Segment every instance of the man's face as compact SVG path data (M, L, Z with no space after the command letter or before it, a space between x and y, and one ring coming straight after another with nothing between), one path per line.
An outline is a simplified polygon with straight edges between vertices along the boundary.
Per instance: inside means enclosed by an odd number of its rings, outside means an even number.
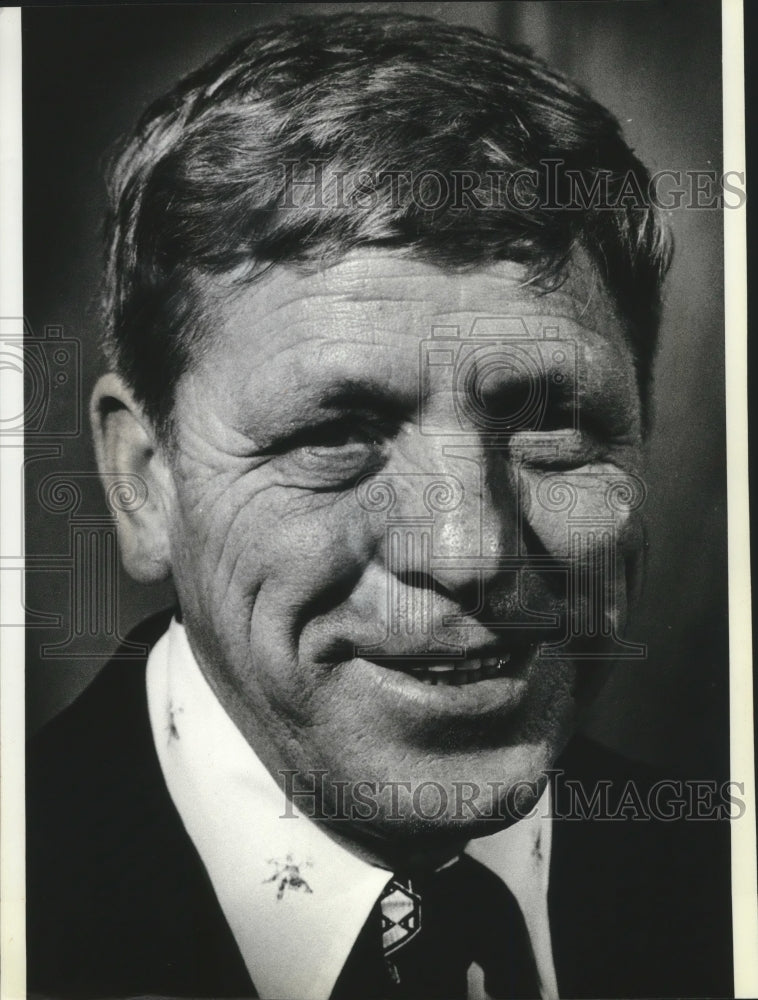
M506 263L458 276L384 252L357 252L316 276L276 268L262 282L233 293L219 286L211 336L195 370L180 382L175 406L176 448L170 462L169 515L172 570L190 642L204 673L227 710L271 772L326 770L330 782L345 782L348 815L357 781L364 799L382 782L406 782L391 809L352 811L357 827L367 814L371 830L390 837L425 831L491 832L454 795L456 781L472 783L467 794L484 814L520 782L534 782L563 748L599 662L572 657L618 646L631 562L638 546L634 518L622 504L608 505L609 488L624 491L638 468L641 416L631 353L619 323L585 265L578 264L561 290L542 295L524 285L522 269Z

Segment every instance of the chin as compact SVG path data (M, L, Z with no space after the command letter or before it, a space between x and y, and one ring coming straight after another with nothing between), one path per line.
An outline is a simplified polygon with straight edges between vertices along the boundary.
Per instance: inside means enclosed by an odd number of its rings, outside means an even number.
M468 840L494 834L533 813L547 785L549 771L569 737L567 733L537 742L511 745L485 752L430 760L406 773L403 781L356 783L354 795L347 794L340 806L339 819L327 819L327 826L334 835L369 856L391 865L400 857L458 850ZM335 804L324 802L324 813L334 818Z

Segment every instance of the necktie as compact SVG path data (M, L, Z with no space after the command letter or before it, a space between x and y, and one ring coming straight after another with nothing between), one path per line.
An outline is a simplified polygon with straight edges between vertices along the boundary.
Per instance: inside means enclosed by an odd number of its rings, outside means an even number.
M490 870L468 856L464 856L440 871L426 875L399 872L385 890L360 935L332 995L332 1000L360 997L373 1000L466 1000L468 968L475 962L484 970L486 993L498 1000L526 1000L539 997L536 972L523 916L512 893Z

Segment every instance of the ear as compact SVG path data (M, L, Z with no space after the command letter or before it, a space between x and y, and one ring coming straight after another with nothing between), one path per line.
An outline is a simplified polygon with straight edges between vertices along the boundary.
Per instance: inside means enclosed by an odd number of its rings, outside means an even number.
M120 475L128 483L138 485L136 502L119 504L117 510L119 543L123 564L128 573L139 582L154 583L165 580L171 573L169 526L171 479L163 448L159 445L151 424L129 388L119 376L111 373L99 378L89 407L98 469L107 493L112 496Z

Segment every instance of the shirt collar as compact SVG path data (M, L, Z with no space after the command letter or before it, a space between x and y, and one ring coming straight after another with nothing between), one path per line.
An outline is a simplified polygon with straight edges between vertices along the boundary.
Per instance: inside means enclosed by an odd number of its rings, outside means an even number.
M267 998L303 997L327 1000L363 926L392 873L354 855L291 805L286 805L282 788L271 776L218 701L197 664L183 627L175 621L149 654L147 669L148 708L156 749L169 793L203 862L257 992ZM545 996L556 995L547 918L547 883L550 849L550 827L543 799L532 815L507 829L470 843L466 851L491 869L508 885L522 906Z

